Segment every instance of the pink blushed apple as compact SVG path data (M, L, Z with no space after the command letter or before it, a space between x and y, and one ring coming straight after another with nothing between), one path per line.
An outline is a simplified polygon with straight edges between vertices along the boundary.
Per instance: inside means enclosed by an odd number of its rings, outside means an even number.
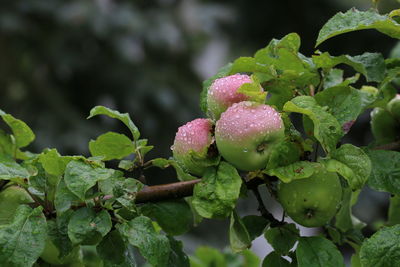
M280 115L275 109L270 106L249 101L244 101L239 103L235 103L224 112L216 123L215 134L217 148L222 157L237 168L246 171L252 171L265 168L276 145L280 143L284 138L284 125Z
M248 83L252 83L251 77L247 75L237 74L228 76L217 79L213 82L209 88L207 95L207 99L208 113L213 119L218 120L222 112L223 112L229 107L233 104L244 101L249 100L249 97L244 94L236 92L243 84Z
M171 148L173 152L173 156L178 163L187 171L196 175L202 175L209 164L210 158L214 156L209 154L209 150L214 141L212 134L213 126L211 120L202 118L193 120L178 128L173 145Z

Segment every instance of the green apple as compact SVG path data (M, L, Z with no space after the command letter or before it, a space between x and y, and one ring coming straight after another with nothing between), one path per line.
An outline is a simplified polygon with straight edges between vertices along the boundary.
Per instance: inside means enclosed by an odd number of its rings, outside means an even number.
M284 131L284 124L280 115L275 109L270 106L249 101L244 101L239 103L235 103L224 112L216 123L215 133L215 137L218 150L224 159L233 165L238 169L245 171L253 171L265 168L274 150L285 138Z
M233 104L244 101L249 100L249 97L241 93L236 92L243 84L248 83L252 83L251 77L247 75L237 74L224 77L214 80L214 81L209 88L207 94L207 99L208 115L215 120L218 120L222 112L223 112L229 107ZM259 90L262 90L261 86Z
M198 118L180 127L179 128L176 134L173 146L171 147L174 159L183 167L183 169L193 174L200 176L204 174L206 168L214 163L216 159L216 155L213 155L212 150L212 145L214 141L212 134L213 126L212 122L208 119Z
M378 144L383 144L390 143L396 141L400 138L400 124L390 112L384 109L380 108L375 108L371 113L371 130L373 135L375 139Z
M398 94L387 104L387 108L388 110L391 114L398 122L400 125L400 94Z
M71 252L71 253L61 259L59 258L60 252L59 250L51 240L49 237L46 242L45 248L43 252L40 257L42 260L53 265L62 265L76 263L78 264L80 260L81 256L80 248L79 246L75 246Z
M320 167L316 171L311 177L292 181L289 183L285 183L281 182L278 187L278 199L285 211L293 220L301 225L308 227L317 227L322 226L330 221L336 214L342 198L342 189L339 177L336 173L326 171L324 168Z
M19 205L33 203L33 200L26 190L16 185L11 186L7 187L2 191L0 193L0 225L9 224L12 220L16 210Z

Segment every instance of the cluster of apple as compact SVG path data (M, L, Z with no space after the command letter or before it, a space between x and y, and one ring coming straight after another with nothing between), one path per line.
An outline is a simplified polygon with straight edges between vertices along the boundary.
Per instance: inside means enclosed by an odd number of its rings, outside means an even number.
M199 176L203 175L210 162L216 162L209 159L220 155L239 170L246 171L254 171L266 168L272 153L278 144L285 139L285 128L280 113L271 106L260 103L249 101L249 97L237 91L244 84L253 82L248 75L235 74L217 79L209 87L207 95L208 119L204 118L196 119L180 127L176 135L172 149L175 160L188 172ZM306 179L296 180L289 183L280 183L278 187L278 198L286 212L293 220L305 226L312 227L321 226L328 222L336 213L342 197L342 191L339 178L336 173L328 172L320 165L312 176ZM219 153L215 153L215 146ZM259 91L263 91L261 85Z
M192 121L179 128L172 148L174 157L181 166L190 173L201 176L204 172L210 157L214 157L217 153L211 153L216 144L219 153L225 160L240 170L247 171L253 171L265 168L271 151L276 144L284 138L284 125L280 115L273 107L260 103L249 101L249 97L237 91L244 83L253 83L249 75L236 74L216 79L208 89L207 102L209 119L201 118ZM264 90L260 85L260 91Z

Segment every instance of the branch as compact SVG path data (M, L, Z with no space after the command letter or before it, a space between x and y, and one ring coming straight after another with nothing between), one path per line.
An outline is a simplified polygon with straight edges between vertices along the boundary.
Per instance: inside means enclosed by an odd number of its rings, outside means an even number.
M201 181L201 179L195 179L197 180L186 181L173 183L169 184L150 186L145 187L143 190L139 191L136 197L135 203L157 202L158 201L176 199L191 196L193 195L193 191L194 185ZM247 188L253 192L259 204L258 210L264 218L271 222L271 226L276 226L281 225L284 223L274 218L274 217L267 209L264 204L260 194L258 190L258 185L264 184L264 180L255 178L245 183Z
M195 179L197 180L186 181L167 184L161 185L150 186L146 186L146 187L137 193L135 203L155 202L164 200L177 199L185 197L192 196L193 192L194 185L198 183L202 179Z
M396 142L389 143L374 147L373 149L376 150L400 150L400 141L396 141Z

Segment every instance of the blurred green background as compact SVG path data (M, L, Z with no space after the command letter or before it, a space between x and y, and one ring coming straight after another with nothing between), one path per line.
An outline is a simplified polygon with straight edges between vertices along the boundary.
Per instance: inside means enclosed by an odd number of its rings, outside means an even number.
M46 147L55 147L63 154L88 154L88 141L107 131L126 131L117 121L99 117L88 121L85 119L94 105L103 105L129 113L150 143L156 146L149 157L168 157L177 127L201 115L198 103L202 80L211 76L222 66L240 56L248 56L266 45L273 38L280 38L291 32L297 32L302 38L302 53L309 56L314 52L314 45L319 30L325 22L337 12L346 10L354 6L363 10L372 7L369 0L353 0L263 1L233 0L229 1L171 0L145 0L127 1L97 0L43 0L39 1L15 0L0 3L0 109L28 123L37 135L36 141L29 149L33 151L39 151ZM386 57L396 42L375 31L361 31L329 40L317 49L336 55L345 53L355 55L365 52L382 52ZM369 206L372 200L374 208L369 208L367 213L358 214L363 220L370 221L383 218L387 200L385 196L366 192L361 197L361 204ZM217 235L201 228L193 231L189 246L210 243L218 247L225 247L227 240L226 227ZM371 141L367 113L353 127L345 141L358 145ZM149 183L161 183L173 180L174 172L154 172L149 175ZM382 0L378 8L383 12L400 7L396 0ZM256 207L253 201L241 205L244 213L254 212ZM227 222L209 222L217 227Z

